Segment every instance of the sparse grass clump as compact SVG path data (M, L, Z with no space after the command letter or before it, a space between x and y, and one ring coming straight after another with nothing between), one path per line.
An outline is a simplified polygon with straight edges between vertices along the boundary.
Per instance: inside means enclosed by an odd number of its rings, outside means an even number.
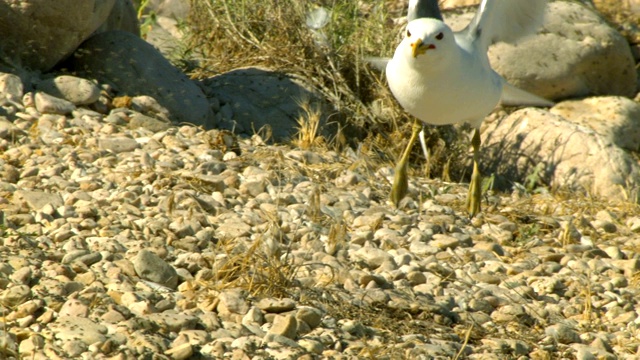
M396 104L383 79L383 72L368 65L364 59L368 57L390 57L399 41L406 4L390 0L359 2L348 0L321 1L273 0L259 1L239 0L193 0L188 39L192 54L197 54L199 66L191 75L198 78L210 77L233 69L250 66L263 67L302 79L310 84L329 100L336 112L322 115L329 117L329 122L338 124L338 134L323 139L327 145L342 149L345 142L355 148L362 145L375 152L376 163L392 166L406 144L413 120ZM468 139L451 128L437 129L429 143L432 148L431 160L425 172L437 176L449 173L448 162L453 157L463 159L468 148ZM314 130L312 116L302 116L297 139L293 139L293 145L303 148L319 145L308 142L322 140ZM458 181L462 176L464 165L462 161L453 161L452 178ZM417 146L412 153L419 157L420 151ZM456 133L453 138L447 135L443 137L443 133ZM415 163L424 163L424 159L416 159ZM454 142L460 142L464 146L456 146Z

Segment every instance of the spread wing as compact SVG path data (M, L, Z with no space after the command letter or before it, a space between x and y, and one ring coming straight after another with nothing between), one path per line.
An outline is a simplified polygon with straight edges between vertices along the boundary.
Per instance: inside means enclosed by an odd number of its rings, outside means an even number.
M481 49L487 50L490 45L498 41L509 42L513 42L523 37L533 34L543 24L545 8L547 4L547 0L483 0L476 14L470 23L465 29L461 31L471 42L480 41Z

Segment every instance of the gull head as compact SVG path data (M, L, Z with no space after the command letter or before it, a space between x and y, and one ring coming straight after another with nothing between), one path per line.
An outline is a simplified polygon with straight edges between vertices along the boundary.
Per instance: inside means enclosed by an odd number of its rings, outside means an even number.
M404 38L399 46L397 50L404 56L409 57L421 62L421 58L427 58L432 57L439 58L445 55L454 49L455 45L454 35L451 29L441 21L433 18L420 18L410 22L405 29Z

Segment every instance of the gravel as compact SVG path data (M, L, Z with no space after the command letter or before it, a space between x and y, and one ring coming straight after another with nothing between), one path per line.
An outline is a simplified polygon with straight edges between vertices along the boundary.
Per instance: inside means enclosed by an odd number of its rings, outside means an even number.
M0 301L0 352L4 358L55 359L184 359L253 358L258 359L375 358L379 359L520 358L632 359L639 355L638 323L640 222L635 205L615 205L576 194L491 194L498 204L471 221L464 212L465 186L413 176L410 196L398 210L388 204L390 166L363 161L363 156L318 149L297 149L283 145L267 145L257 136L242 140L225 131L159 126L164 121L138 121L131 127L131 109L96 111L87 106L62 103L55 98L27 93L21 103L4 104L6 116L0 116Z

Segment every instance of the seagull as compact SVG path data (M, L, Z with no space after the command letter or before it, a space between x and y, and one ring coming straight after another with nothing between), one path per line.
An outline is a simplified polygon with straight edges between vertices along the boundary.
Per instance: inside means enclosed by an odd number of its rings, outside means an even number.
M485 117L500 103L510 105L553 106L552 102L512 86L491 68L487 54L490 45L499 41L512 42L534 33L542 23L547 0L483 0L473 19L463 30L455 32L443 22L437 0L410 0L408 8L408 22L401 41L390 60L376 59L372 61L376 67L386 63L386 76L390 90L403 109L420 121L415 123L409 143L397 164L390 199L397 206L400 200L406 195L408 187L406 169L410 151L420 133L424 149L424 124L439 125L468 123L475 129L470 143L473 148L473 169L467 199L467 209L471 218L481 211L481 177L479 169L480 126Z

